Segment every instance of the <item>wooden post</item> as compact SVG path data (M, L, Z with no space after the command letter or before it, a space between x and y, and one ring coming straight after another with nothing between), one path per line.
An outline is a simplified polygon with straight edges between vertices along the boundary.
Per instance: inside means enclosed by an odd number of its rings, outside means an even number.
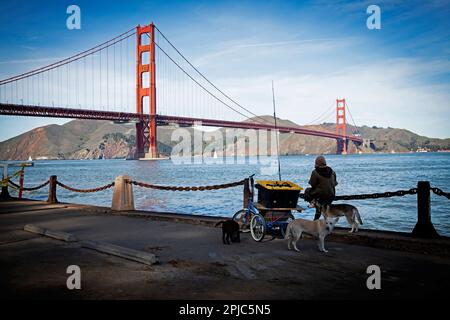
M431 221L430 191L431 190L429 181L419 181L417 187L417 198L418 216L417 223L412 232L413 237L428 238L440 238Z
M47 202L50 203L58 203L57 196L56 198L57 177L56 175L52 175L49 179L49 193Z
M249 178L247 178L244 180L243 197L243 208L247 208L248 207L249 199L251 194L249 184Z
M23 192L24 176L24 167L22 167L22 169L20 171L19 185L20 185L19 189L18 198L21 199L22 199Z

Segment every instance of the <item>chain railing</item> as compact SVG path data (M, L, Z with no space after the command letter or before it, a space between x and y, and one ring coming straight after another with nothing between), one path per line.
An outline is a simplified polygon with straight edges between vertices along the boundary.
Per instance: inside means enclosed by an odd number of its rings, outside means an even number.
M223 184L200 186L176 186L158 185L141 182L133 180L129 180L126 182L141 187L159 190L174 191L199 191L216 190L235 187L245 184L246 179L244 179L239 181ZM352 195L345 195L335 196L333 199L337 201L342 200L358 200L373 199L394 197L398 197L417 194L417 188L410 188L412 189L404 190L390 191L379 193L362 194ZM102 191L114 187L115 183L113 182L96 188L84 189L80 189L69 186L57 180L56 184L65 189L73 192L82 193L92 193ZM1 182L17 189L21 189L25 191L36 191L48 185L51 182L48 180L37 186L33 187L22 187L11 180L12 176L2 180ZM433 187L429 189L435 194L439 196L443 196L450 200L450 194L437 187ZM305 194L301 193L298 198L305 199Z
M413 195L417 194L417 188L412 188L408 190L389 191L381 193L362 194L352 195L345 195L335 196L333 200L337 201L342 200L355 200L376 199L380 198L399 197L409 195ZM445 192L439 188L433 187L429 189L435 194L439 196L443 196L450 200L450 193ZM305 199L305 193L299 195L299 198Z
M244 184L246 180L245 179L230 183L214 185L198 186L173 186L155 185L137 181L129 180L126 182L140 187L155 189L159 190L176 191L199 191L216 190L234 187L239 186ZM91 193L103 191L115 186L115 182L110 183L96 188L84 189L80 189L69 186L59 181L55 180L55 184L67 190L78 193ZM13 188L20 189L20 188L25 191L34 191L44 187L50 183L50 179L40 185L35 187L21 187L17 184L10 180L10 178L8 178L3 180L8 183L8 186Z
M431 190L435 194L439 196L443 196L450 200L450 193L446 192L444 192L444 191L437 187L432 187Z
M21 186L17 184L10 180L9 179L9 184L14 187L14 188L23 190L24 191L35 191L40 189L48 185L49 184L49 180L48 180L37 186L33 187L19 187Z
M114 186L116 184L113 182L108 184L100 187L88 189L79 189L71 187L65 184L58 181L56 181L56 184L65 189L73 192L82 193L92 193L102 191L110 188Z
M413 195L417 194L417 188L412 188L408 190L389 191L381 193L362 194L352 195L345 195L335 196L333 200L337 201L342 200L356 200L373 199L384 198L395 197L399 197L409 195ZM305 194L300 194L300 198L305 199Z
M127 182L140 187L155 189L159 190L174 191L199 191L216 190L234 187L239 186L244 184L246 180L245 179L230 183L214 185L200 186L166 186L150 184L131 180Z

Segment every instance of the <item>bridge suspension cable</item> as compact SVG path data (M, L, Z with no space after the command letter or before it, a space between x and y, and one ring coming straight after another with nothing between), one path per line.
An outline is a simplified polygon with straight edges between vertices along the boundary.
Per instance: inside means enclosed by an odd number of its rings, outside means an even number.
M200 87L215 99L220 102L227 107L239 114L245 117L247 117L248 116L239 111L234 108L219 98L201 84L195 79L185 70L170 56L156 43L155 44L159 50L161 50L175 65L185 74Z
M6 79L0 80L0 85L2 85L15 81L23 79L25 77L35 75L58 67L72 62L97 52L113 45L129 37L134 36L135 32L129 33L135 29L133 28L124 33L98 45L94 47L77 54L56 62L49 65L26 72Z
M158 32L167 42L181 57L185 62L209 84L225 97L237 106L242 109L246 112L265 123L267 123L267 120L254 113L247 108L243 106L237 102L213 83L188 60L173 44L155 25L155 28ZM236 110L218 98L214 97L223 103L226 106L230 108L234 111L242 115L242 113ZM191 77L189 77L199 85L201 85ZM210 92L202 86L201 87L208 92ZM257 122L261 122L255 119ZM184 72L184 70L180 67Z
M319 124L323 121L330 117L335 111L335 102L334 102L329 105L329 106L325 111L316 118L304 125L306 125Z
M137 32L133 28L109 40L91 48L43 67L37 68L0 81L0 103L23 105L33 105L51 107L59 107L111 111L129 111L129 103L135 100L135 95L130 92L131 87L135 88L134 77L129 81L132 70L125 62L134 58L126 56L122 47L126 46L125 53L131 55L129 39Z
M353 127L352 132L355 136L355 134L360 134L359 130L355 122L351 112L347 104L347 102L345 102L346 107L352 121L352 122L354 129Z

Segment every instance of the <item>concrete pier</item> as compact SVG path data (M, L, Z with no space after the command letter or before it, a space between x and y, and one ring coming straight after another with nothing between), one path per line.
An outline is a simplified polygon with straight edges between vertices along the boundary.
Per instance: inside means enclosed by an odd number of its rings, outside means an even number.
M44 201L0 201L0 285L2 298L115 299L329 299L444 298L450 283L448 272L450 265L450 238L421 240L402 233L363 231L356 235L349 235L345 229L338 230L325 244L328 253L318 252L316 240L309 238L301 239L298 244L300 252L288 251L284 240L268 236L262 243L254 242L249 234L241 234L241 244L222 245L221 229L213 226L220 218L137 211L115 212L108 208L68 204L48 204ZM103 243L157 256L160 264L149 265L82 247L86 241ZM29 224L54 232L72 234L79 242L67 242L23 230ZM69 290L66 286L68 265L78 265L81 270L81 290ZM381 268L381 290L369 290L365 284L369 275L366 271L371 264Z

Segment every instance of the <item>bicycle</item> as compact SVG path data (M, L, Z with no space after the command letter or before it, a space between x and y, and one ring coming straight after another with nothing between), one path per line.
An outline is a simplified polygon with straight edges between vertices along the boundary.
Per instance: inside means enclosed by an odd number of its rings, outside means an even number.
M279 233L284 238L286 229L289 222L294 220L295 218L292 213L292 210L296 210L302 212L303 208L296 206L296 208L268 208L257 202L254 202L254 174L249 176L250 194L247 207L236 212L233 216L233 220L239 223L242 232L251 232L252 238L256 241L261 242L264 238L266 233L271 232Z

